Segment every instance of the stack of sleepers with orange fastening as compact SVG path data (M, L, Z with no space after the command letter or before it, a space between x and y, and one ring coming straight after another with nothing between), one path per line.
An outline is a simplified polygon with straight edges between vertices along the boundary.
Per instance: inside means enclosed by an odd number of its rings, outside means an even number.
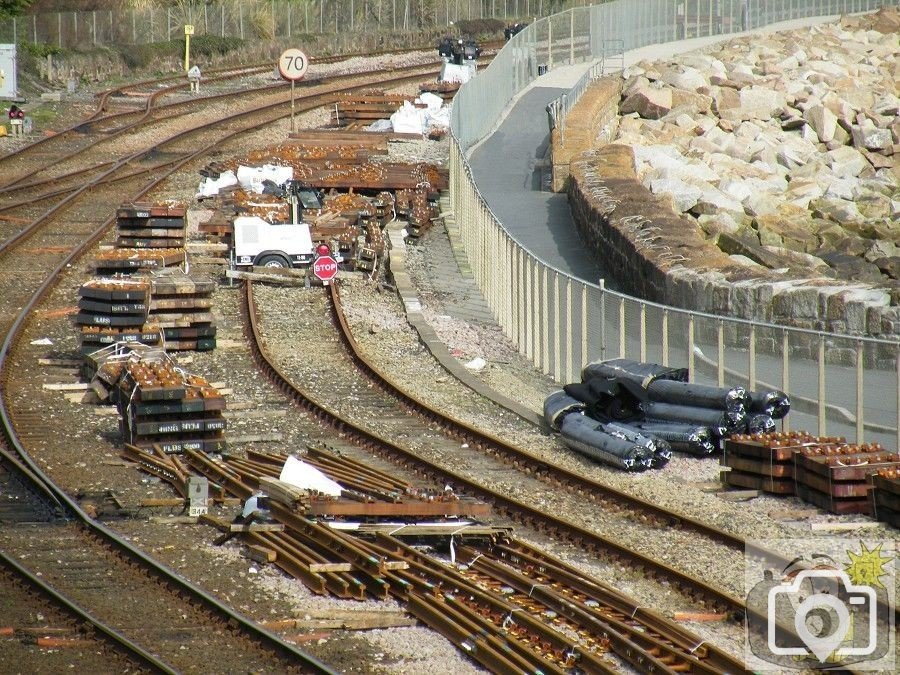
M872 509L872 516L895 527L900 528L900 470L893 468L879 470L868 477L871 487L869 495Z
M92 279L79 289L78 312L73 319L80 328L81 353L86 354L118 342L138 342L149 345L161 344L163 336L160 327L149 317L151 285L147 279L115 278Z
M719 461L721 465L728 468L720 473L722 482L733 487L759 490L775 494L786 495L795 495L794 474L794 455L804 448L815 447L825 444L841 443L845 439L831 438L819 438L802 431L752 434L735 434L725 441L723 454Z
M828 445L803 449L795 455L794 477L796 484L796 494L803 500L835 513L859 513L872 515L872 504L868 494L871 486L868 476L883 469L900 469L900 455L886 451L880 444Z
M167 454L181 453L187 450L210 452L220 452L226 449L225 433L226 423L221 412L225 409L225 400L221 393L200 376L186 374L169 360L165 358L153 361L140 360L128 362L118 383L117 404L120 415L120 428L125 442L144 449L158 446Z
M185 242L185 208L181 206L173 206L162 204L131 203L121 205L116 212L117 237L116 248L159 249L167 249L183 247Z
M94 267L97 274L103 275L130 274L142 271L149 271L178 266L186 263L186 253L184 248L164 248L156 249L124 248L116 248L100 251L94 259Z

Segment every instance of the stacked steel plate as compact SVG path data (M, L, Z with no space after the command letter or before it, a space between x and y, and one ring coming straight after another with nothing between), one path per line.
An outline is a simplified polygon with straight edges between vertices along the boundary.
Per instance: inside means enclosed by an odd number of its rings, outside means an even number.
M882 470L900 470L900 454L887 452L880 444L857 445L827 445L803 449L795 455L795 468L796 494L802 499L821 508L838 514L853 513L872 514L872 503L868 495L871 487L869 476Z
M873 517L900 529L900 470L893 468L879 470L869 476L871 487L870 493L871 511Z
M623 359L615 359L589 364L582 370L582 382L569 384L545 400L544 409L545 418L569 446L600 461L628 470L640 470L665 464L672 449L698 455L708 455L721 449L724 440L735 434L768 432L774 430L774 420L787 414L790 406L787 396L779 391L748 392L742 387L718 387L689 383L687 370Z
M163 358L130 360L126 363L117 385L116 403L120 414L120 427L125 443L144 449L153 449L155 445L168 455L189 450L220 452L226 449L224 433L226 425L222 412L225 408L225 400L219 391L200 376L186 374L163 354Z
M805 448L818 447L844 442L839 438L815 437L805 432L787 432L789 433L740 434L733 436L725 442L724 453L720 460L721 465L729 469L721 471L721 481L727 485L734 487L760 490L774 494L789 495L795 494L794 470L795 454Z
M135 203L121 205L116 211L117 225L117 248L143 248L166 249L183 247L185 242L185 207L156 204Z

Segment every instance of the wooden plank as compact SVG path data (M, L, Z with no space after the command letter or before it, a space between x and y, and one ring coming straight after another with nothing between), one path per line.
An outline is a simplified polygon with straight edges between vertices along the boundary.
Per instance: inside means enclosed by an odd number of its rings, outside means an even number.
M198 524L198 517L194 516L152 516L148 519L150 523L165 524Z
M308 565L309 571L315 573L338 572L349 572L353 570L353 565L350 563L343 562L339 563L311 563Z
M87 391L90 387L89 383L79 383L44 383L42 386L43 389L53 391Z
M284 524L278 523L261 523L241 524L231 523L228 528L228 532L235 533L260 532L283 532L285 528Z
M818 522L810 523L810 531L853 531L878 527L882 524L877 521L867 521L865 522Z
M248 557L257 562L266 564L275 562L277 558L277 552L270 548L255 544L247 544L247 553Z

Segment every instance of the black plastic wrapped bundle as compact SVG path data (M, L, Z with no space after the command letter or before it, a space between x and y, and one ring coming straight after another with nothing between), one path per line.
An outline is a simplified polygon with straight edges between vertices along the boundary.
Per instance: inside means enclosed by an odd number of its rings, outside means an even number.
M656 364L644 363L627 359L613 359L590 363L582 369L581 378L584 382L596 377L625 379L644 387L649 383L660 379L687 382L688 378L688 370L683 368L673 368Z
M642 408L647 419L663 420L708 426L714 435L721 438L743 430L746 424L746 413L742 411L736 412L650 401L643 404Z
M790 401L788 396L784 392L777 390L767 390L765 391L757 391L749 393L750 399L750 404L748 411L752 413L761 413L769 415L774 419L781 419L787 415L790 410Z
M654 461L653 452L647 448L633 443L605 432L602 424L580 413L570 413L563 417L560 430L562 440L569 447L599 462L628 471L642 471L652 467Z
M673 450L700 456L705 456L713 454L718 450L718 446L709 427L678 422L645 420L633 424L641 431L667 441Z
M570 413L582 413L585 409L585 404L568 395L564 391L560 390L552 393L546 398L543 405L544 413L544 417L553 430L559 431L564 417Z
M647 400L647 394L640 386L632 382L625 380L620 381L603 378L592 378L586 382L567 384L564 388L565 393L585 404L586 414L601 421L615 420L624 421L641 417L640 404Z
M671 459L672 449L669 443L665 440L645 432L630 425L615 423L607 423L602 426L606 432L612 435L647 448L653 453L653 468L659 468L663 466Z
M770 415L761 413L750 415L747 422L747 431L751 434L756 434L769 433L775 431L776 425L774 420Z
M685 405L737 412L745 410L750 405L750 397L744 387L719 387L693 383L665 380L655 380L646 386L650 400L680 405Z

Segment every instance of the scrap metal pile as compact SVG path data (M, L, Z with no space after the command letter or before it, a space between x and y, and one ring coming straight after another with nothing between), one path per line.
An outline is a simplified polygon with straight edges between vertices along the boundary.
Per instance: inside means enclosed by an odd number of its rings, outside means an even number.
M569 384L544 400L544 417L569 447L598 461L629 471L639 471L662 466L670 459L672 450L703 456L722 450L723 441L734 434L767 432L774 429L774 420L784 417L790 409L789 398L778 390L749 392L742 387L716 387L688 382L688 370L622 359L590 363L582 369L581 382Z
M380 256L385 244L382 232L384 225L395 216L405 217L410 221L409 235L417 236L430 226L438 216L437 201L441 190L448 189L448 171L428 164L387 162L383 159L388 153L388 140L384 135L366 132L337 132L333 130L310 130L292 135L287 141L251 152L246 161L215 162L200 170L203 178L198 196L202 201L214 199L218 213L199 230L229 242L231 224L235 216L252 215L271 223L290 222L290 207L271 194L264 194L263 180L254 180L254 171L284 171L286 179L300 182L303 186L322 192L321 204L304 204L300 217L310 225L314 245L325 244L333 247L336 242L349 249L361 246L374 251ZM394 208L397 202L406 206L402 209Z

